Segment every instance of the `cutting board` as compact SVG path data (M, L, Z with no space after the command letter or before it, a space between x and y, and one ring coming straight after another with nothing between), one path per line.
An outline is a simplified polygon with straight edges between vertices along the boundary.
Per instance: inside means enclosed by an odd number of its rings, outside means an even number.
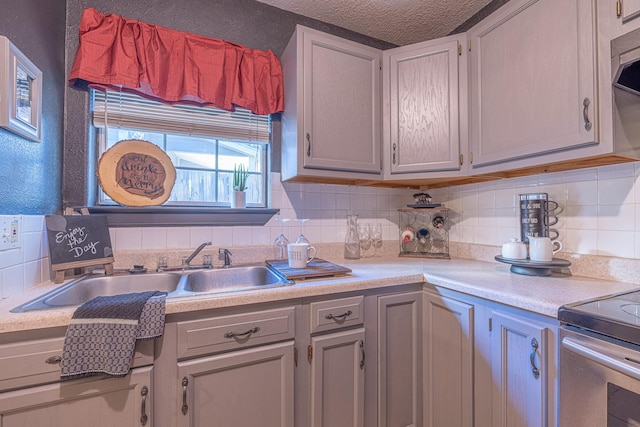
M303 280L313 278L342 275L350 273L352 270L324 260L316 258L309 263L308 264L307 268L290 268L287 260L267 260L266 263L268 267L276 271L287 279L290 280Z

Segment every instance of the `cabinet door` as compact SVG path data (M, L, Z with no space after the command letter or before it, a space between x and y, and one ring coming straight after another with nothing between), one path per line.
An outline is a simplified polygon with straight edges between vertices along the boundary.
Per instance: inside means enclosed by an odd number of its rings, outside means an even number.
M304 167L334 170L380 173L380 73L380 52L376 49L316 32L304 31L303 36L304 65L303 72L303 90L304 128L303 135L298 135L298 141L304 157Z
M460 151L461 137L459 117L462 113L466 119L465 109L460 108L461 84L466 91L466 55L462 69L459 65L462 53L462 45L467 43L464 35L446 38L393 49L383 52L384 76L383 88L384 106L384 155L389 166L391 175L421 172L456 170L460 169Z
M513 315L494 311L492 315L491 350L494 391L493 398L493 427L541 427L547 425L547 378L548 374L547 361L547 327L531 320Z
M44 426L85 427L135 426L153 426L151 410L151 367L136 368L124 378L83 379L27 388L0 394L0 426L5 427Z
M513 0L469 31L470 44L471 132L472 165L474 169L484 166L515 160L529 159L522 167L543 163L534 156L563 151L597 143L596 100L594 7L593 0Z
M422 292L413 292L409 293L382 296L378 298L378 427L385 427L405 426L418 427L422 425L422 353L422 321L421 317L422 305Z
M364 348L364 328L354 330L335 333L323 336L313 337L311 343L311 427L364 427L364 366L365 361Z
M430 427L470 427L473 423L473 353L474 349L473 306L450 298L425 292L423 317L424 321L423 337L424 341L424 427Z
M640 0L610 0L608 5L614 13L611 14L614 20L612 23L612 38L614 38L640 27L640 19L636 19L640 16Z
M200 358L178 363L178 385L180 398L176 410L178 414L178 425L198 427L207 425L233 427L257 426L266 427L292 427L294 415L293 365L293 341L269 345L207 357Z

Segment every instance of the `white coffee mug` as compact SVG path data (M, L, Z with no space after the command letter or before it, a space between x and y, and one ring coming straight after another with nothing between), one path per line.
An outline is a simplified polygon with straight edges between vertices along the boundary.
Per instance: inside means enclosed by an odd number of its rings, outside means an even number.
M316 255L316 247L311 246L307 243L291 243L287 245L288 255L288 263L289 267L294 268L306 268L308 263L314 259ZM312 253L311 257L308 253Z
M562 245L560 241L553 241L548 237L538 237L528 236L529 242L529 257L531 261L548 262L552 261L553 255L562 249Z

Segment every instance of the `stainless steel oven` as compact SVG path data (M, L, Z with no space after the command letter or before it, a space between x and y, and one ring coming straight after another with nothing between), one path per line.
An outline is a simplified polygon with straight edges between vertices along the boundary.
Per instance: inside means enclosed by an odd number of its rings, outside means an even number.
M610 427L633 426L640 427L640 290L591 301L565 306L560 309L559 318L562 323L560 355L560 427Z

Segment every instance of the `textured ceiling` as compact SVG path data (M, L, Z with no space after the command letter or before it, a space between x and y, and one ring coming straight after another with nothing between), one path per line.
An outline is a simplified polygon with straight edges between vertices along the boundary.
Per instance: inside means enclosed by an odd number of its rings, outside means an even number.
M257 0L269 5L351 30L372 37L401 46L448 35L456 28L487 5L492 0Z

